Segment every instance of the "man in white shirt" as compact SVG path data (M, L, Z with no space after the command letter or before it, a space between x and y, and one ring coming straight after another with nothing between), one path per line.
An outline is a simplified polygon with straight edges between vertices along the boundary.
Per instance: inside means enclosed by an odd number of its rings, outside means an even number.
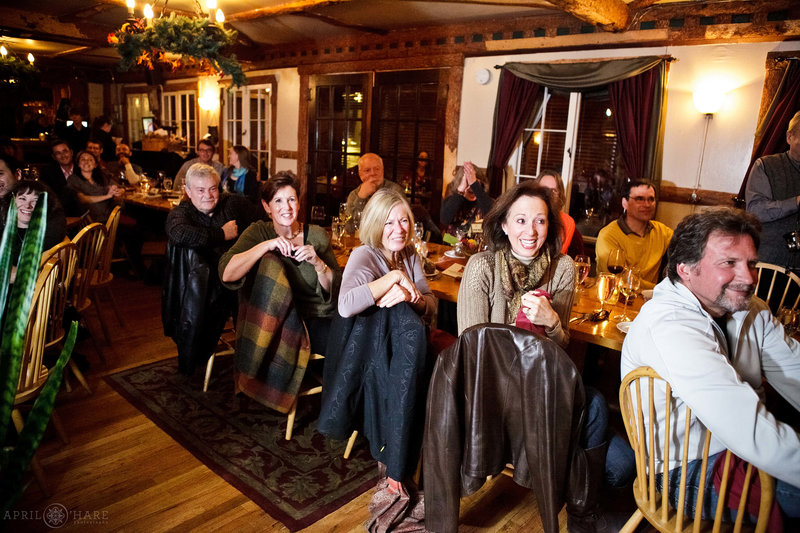
M731 209L718 209L688 216L677 227L668 249L667 278L655 287L653 299L645 304L628 333L622 349L621 372L623 376L640 366L650 366L671 385L675 399L675 412L682 413L685 403L693 410L689 436L699 442L703 425L712 432L710 453L718 455L726 449L777 478L776 499L787 516L800 517L800 437L792 427L776 419L764 404L763 378L796 409L800 409L800 344L785 334L782 326L762 300L753 296L757 279L756 269L760 224L753 215ZM700 445L689 450L690 474L687 491L687 504L692 510L700 475ZM662 385L656 389L657 425L664 428L663 400L665 393ZM671 470L681 465L677 447L673 447L668 458ZM708 490L703 509L709 510L714 498ZM677 439L683 439L683 420L677 422ZM663 462L663 449L657 453L657 469ZM710 460L707 477L715 460Z
M201 163L207 165L212 166L217 173L221 176L225 169L224 165L220 162L213 159L215 148L214 144L209 140L205 139L201 139L198 144L196 149L197 157L189 160L184 163L179 170L174 180L173 186L173 190L179 191L183 190L185 183L186 172L196 163Z

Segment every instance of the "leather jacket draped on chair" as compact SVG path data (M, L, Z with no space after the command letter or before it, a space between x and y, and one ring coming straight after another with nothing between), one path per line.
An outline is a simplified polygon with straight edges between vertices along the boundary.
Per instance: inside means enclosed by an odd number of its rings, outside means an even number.
M545 532L558 532L558 514L570 491L580 493L583 478L571 474L573 462L582 455L577 448L583 423L585 397L580 375L566 353L554 342L512 326L485 324L471 327L464 331L456 344L442 352L437 361L430 384L424 442L425 522L427 530L438 533L456 532L458 528L460 497L475 492L485 483L487 476L499 474L508 462L514 465L514 482L532 489L537 500Z

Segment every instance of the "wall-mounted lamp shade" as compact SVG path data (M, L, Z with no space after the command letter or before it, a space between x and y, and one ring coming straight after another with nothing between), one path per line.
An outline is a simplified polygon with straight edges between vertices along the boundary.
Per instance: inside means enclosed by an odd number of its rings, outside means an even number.
M710 85L701 85L696 88L693 94L694 105L698 112L705 114L712 114L718 112L725 100L725 92L718 87Z

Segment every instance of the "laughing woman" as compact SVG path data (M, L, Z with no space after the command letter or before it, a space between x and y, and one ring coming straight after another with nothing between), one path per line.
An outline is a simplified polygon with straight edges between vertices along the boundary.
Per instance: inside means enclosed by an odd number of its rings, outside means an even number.
M341 271L333 254L327 233L321 227L314 225L305 226L296 220L300 209L297 191L299 187L292 172L279 172L264 184L261 194L263 207L272 220L255 222L244 231L236 242L220 259L221 280L233 289L241 286L247 273L268 253L272 252L281 259L290 284L294 303L308 330L312 353L324 353L331 319L336 309L336 297L341 277Z
M572 259L560 252L561 221L553 205L552 195L549 190L530 182L524 182L502 194L484 219L483 232L490 250L473 255L466 266L459 290L457 311L459 333L471 326L484 323L515 324L521 309L532 325L541 328L546 336L565 348L569 340L568 322L574 296L575 268Z

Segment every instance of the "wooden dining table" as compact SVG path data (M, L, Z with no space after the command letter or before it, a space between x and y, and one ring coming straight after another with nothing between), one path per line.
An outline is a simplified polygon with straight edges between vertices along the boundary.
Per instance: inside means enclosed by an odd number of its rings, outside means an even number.
M575 320L570 323L569 328L572 339L589 343L620 351L625 335L616 325L620 322L612 317L622 314L623 306L620 302L613 304L606 304L605 309L609 310L609 318L599 322ZM570 316L571 320L600 309L600 303L597 297L595 281L592 277L584 281L587 287L576 293ZM456 303L461 280L442 273L437 268L437 274L428 280L429 286L434 295L441 300ZM345 241L346 248L334 250L341 268L345 266L351 249L361 244L351 237L347 237ZM428 259L439 264L445 253L451 250L450 246L432 243L426 243L429 251ZM628 304L628 316L635 317L644 302L640 294ZM461 262L467 262L465 257Z
M159 211L168 212L172 210L178 202L173 203L174 200L179 200L179 198L166 198L159 193L157 194L150 194L144 195L138 192L127 191L124 196L124 201L126 204L130 204L141 207L152 209Z

